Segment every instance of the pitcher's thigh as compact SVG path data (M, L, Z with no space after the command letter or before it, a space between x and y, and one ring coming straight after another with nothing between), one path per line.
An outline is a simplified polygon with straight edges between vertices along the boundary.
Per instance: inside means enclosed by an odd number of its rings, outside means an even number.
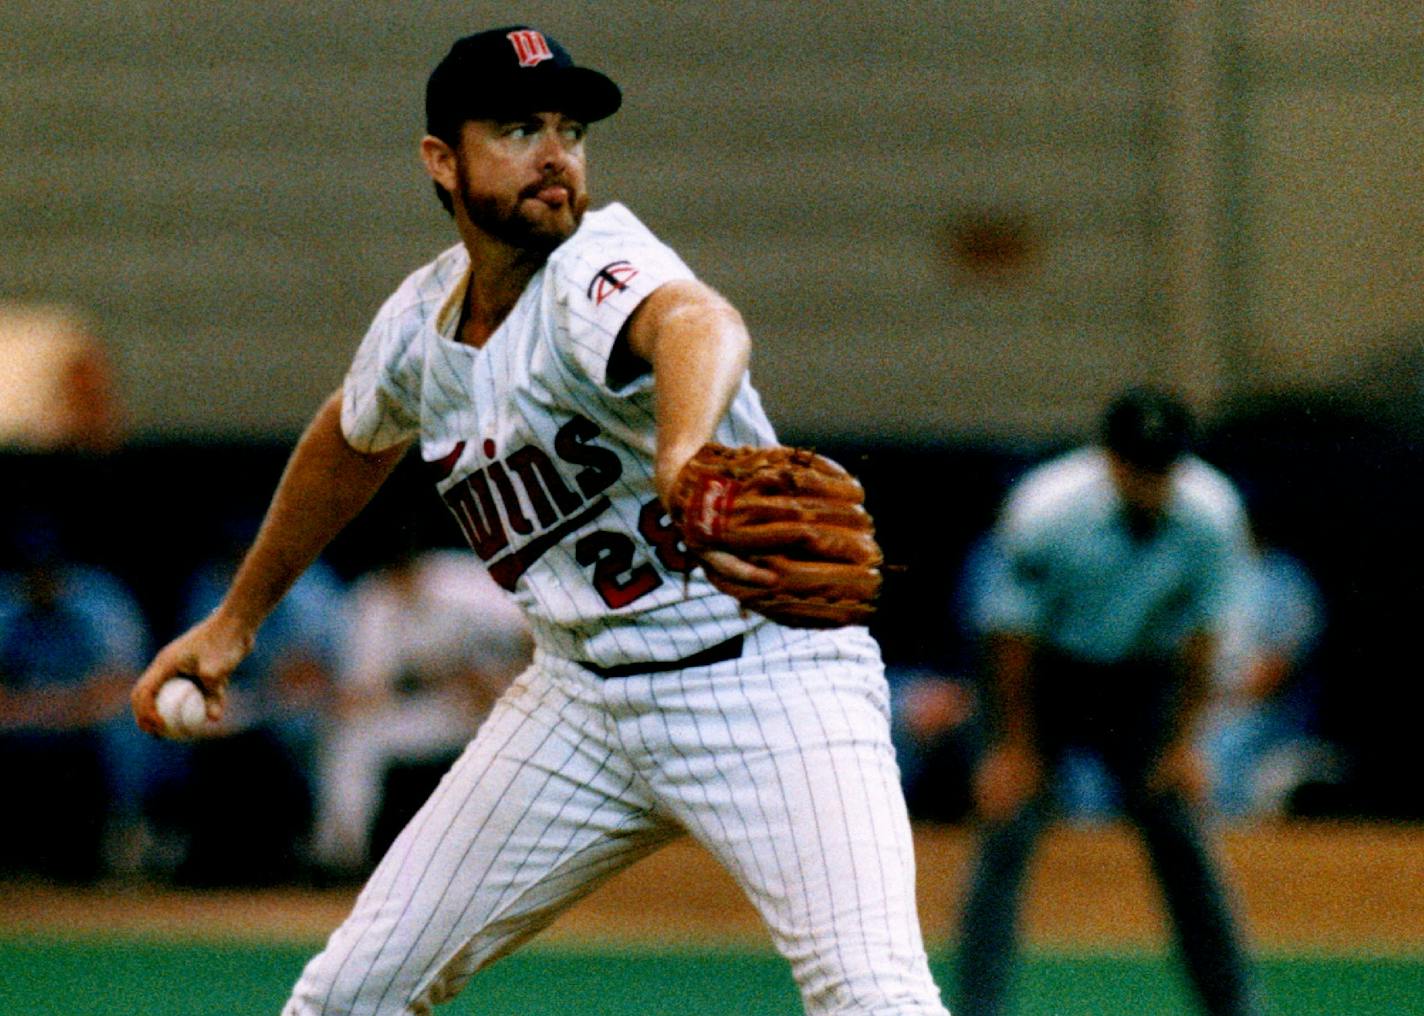
M763 915L778 922L778 946L791 962L808 1013L942 1014L944 1009L928 968L916 903L913 844L893 758L887 746L859 743L807 747L800 756L775 756L773 784L786 795L781 868L768 871L764 861L737 865L749 877L772 873L773 881L752 897L764 899Z
M758 703L758 721L722 729L705 725L697 743L684 743L664 769L667 796L675 799L678 817L733 874L766 920L778 948L790 962L808 1013L944 1014L939 992L930 975L917 912L913 842L886 721L871 696L858 695L853 686L814 693L808 702L789 695L786 706Z
M361 893L353 911L303 973L283 1016L427 1013L432 1004L453 996L477 970L517 947L608 876L652 850L670 831L649 821L647 802L639 799L621 762L546 726L497 710L388 852Z

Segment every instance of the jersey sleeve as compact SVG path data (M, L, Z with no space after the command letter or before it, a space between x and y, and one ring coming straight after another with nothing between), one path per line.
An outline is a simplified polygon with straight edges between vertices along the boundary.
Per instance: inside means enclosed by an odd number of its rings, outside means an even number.
M606 228L577 244L559 260L552 273L556 340L561 354L600 386L625 394L651 383L648 372L636 377L610 376L609 365L616 341L631 314L650 294L668 281L694 279L694 273L673 251L633 220L630 226L615 222L616 228Z
M1046 610L1047 592L1047 570L1042 550L1031 529L1011 514L1004 518L988 539L980 554L977 594L970 608L974 626L978 631L988 633L1009 633L1035 636L1040 634Z
M399 290L378 313L362 342L344 379L341 421L343 433L353 448L363 452L378 452L413 438L419 431L422 368L418 353L418 328L402 310L407 301Z

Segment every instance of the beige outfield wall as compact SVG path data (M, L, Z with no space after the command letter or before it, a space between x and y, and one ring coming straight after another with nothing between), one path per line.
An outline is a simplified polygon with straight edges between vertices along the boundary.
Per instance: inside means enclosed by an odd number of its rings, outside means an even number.
M1320 0L1170 4L1091 0L1061 5L874 0L836 5L741 2L673 5L635 0L586 5L534 0L521 10L626 86L627 105L589 141L597 197L623 199L744 310L758 341L753 375L782 429L813 433L948 437L972 434L1037 437L1085 428L1107 394L1128 380L1171 379L1207 406L1228 390L1330 380L1420 321L1422 125L1418 5L1386 2L1347 17ZM415 158L424 75L456 35L508 20L508 5L360 2L314 5L56 1L0 5L0 300L72 304L90 311L113 351L130 420L140 436L294 434L340 376L371 315L405 274L454 240Z

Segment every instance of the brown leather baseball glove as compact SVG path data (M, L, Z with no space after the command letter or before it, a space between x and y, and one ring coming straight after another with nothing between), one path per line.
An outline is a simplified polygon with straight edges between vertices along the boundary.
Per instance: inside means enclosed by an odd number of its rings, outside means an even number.
M863 505L864 491L860 483L839 464L807 450L784 447L758 448L707 444L681 470L669 495L669 512L690 552L701 560L711 583L747 607L780 623L796 627L827 628L866 623L873 613L881 584L882 553L875 539L873 521ZM776 574L776 584L765 587L742 583L716 570L703 557L708 551L724 551Z

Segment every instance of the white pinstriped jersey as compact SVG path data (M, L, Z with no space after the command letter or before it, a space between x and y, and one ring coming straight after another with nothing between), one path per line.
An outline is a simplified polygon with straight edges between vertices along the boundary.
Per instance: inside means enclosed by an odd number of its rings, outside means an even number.
M435 472L437 487L480 559L525 609L541 651L602 665L683 658L742 633L759 622L688 567L658 502L653 482L654 392L649 372L627 381L606 376L615 340L633 309L662 283L693 277L688 267L621 204L588 213L580 227L534 276L507 317L480 349L455 339L469 268L466 249L458 244L409 276L377 314L345 379L342 426L353 448L373 452L418 436L422 458ZM775 444L775 434L746 376L713 439L729 445Z

